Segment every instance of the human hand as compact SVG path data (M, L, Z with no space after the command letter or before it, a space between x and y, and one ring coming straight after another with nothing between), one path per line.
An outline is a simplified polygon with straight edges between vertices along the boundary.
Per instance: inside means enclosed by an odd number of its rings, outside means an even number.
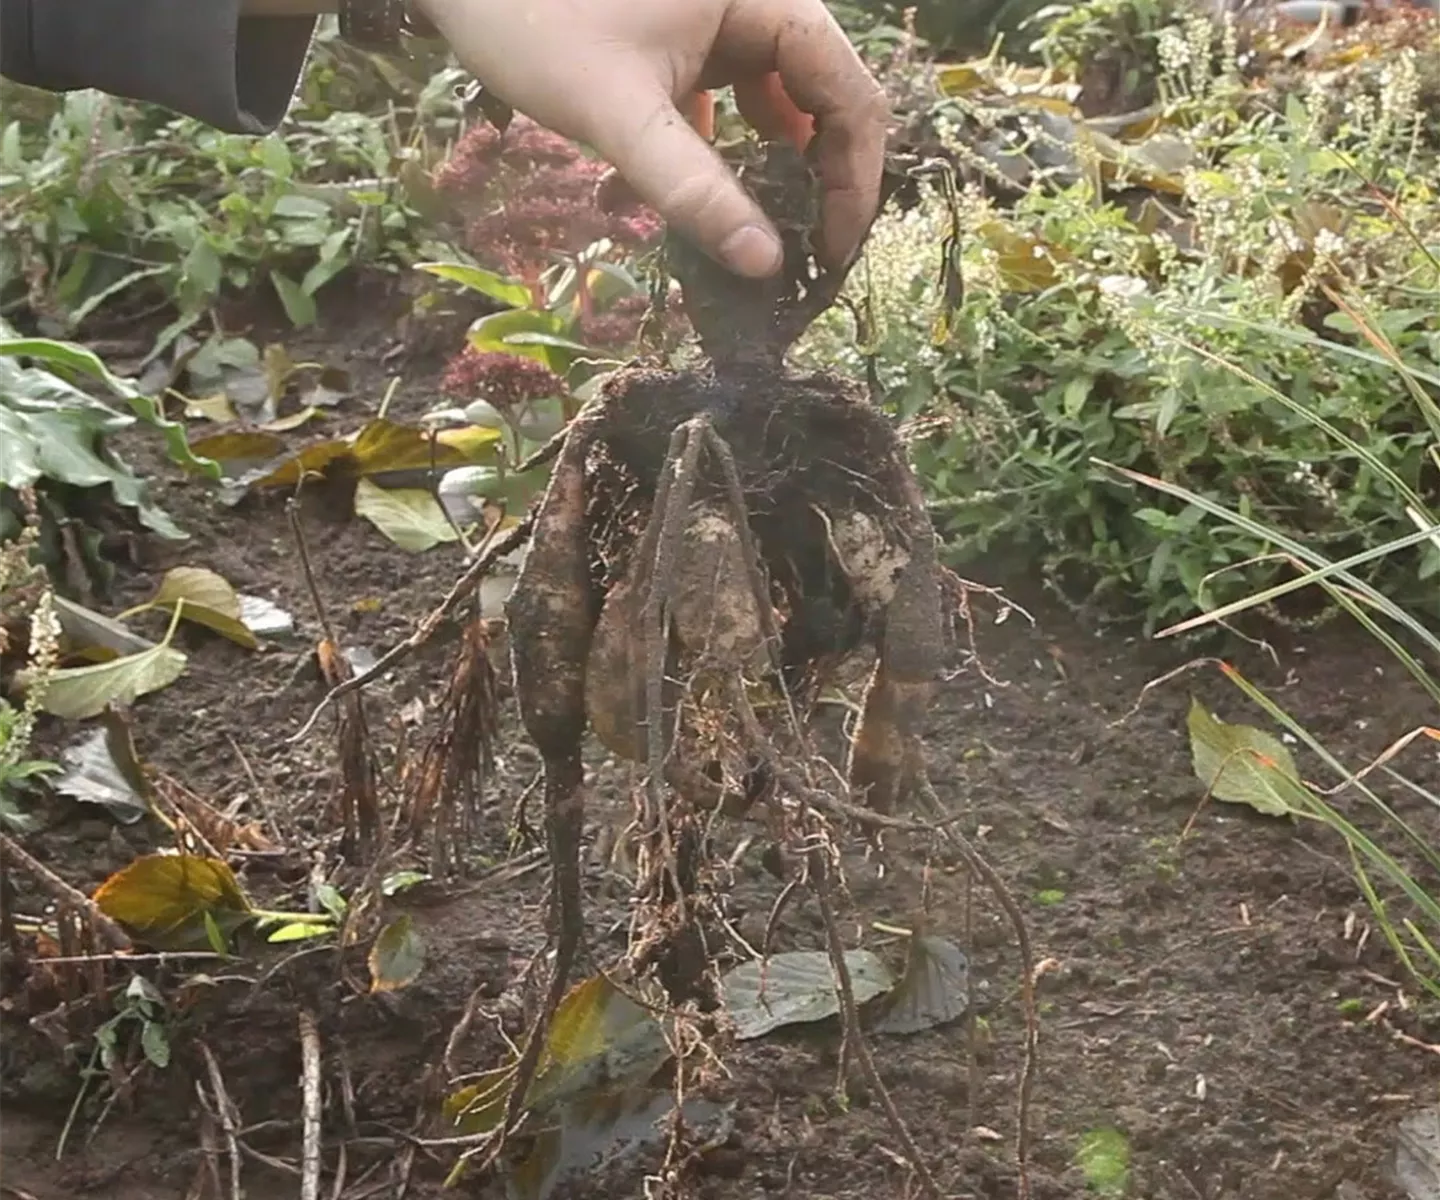
M495 94L542 125L594 147L664 219L739 274L762 278L779 270L783 251L772 226L713 148L682 113L703 114L706 90L733 84L739 110L763 137L808 143L823 187L820 255L833 268L852 259L877 209L889 111L882 91L820 0L414 0L449 43L461 63Z

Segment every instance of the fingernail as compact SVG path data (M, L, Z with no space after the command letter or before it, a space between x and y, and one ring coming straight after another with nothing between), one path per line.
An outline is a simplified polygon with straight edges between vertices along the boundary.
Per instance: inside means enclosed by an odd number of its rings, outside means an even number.
M755 278L769 277L779 270L783 259L783 251L780 241L772 232L759 225L747 225L730 234L719 246L719 254L722 261L729 269L740 275Z

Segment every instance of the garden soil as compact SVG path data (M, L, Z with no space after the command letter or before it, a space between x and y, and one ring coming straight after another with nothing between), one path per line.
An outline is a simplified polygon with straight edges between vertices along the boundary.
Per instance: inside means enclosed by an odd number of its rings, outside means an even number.
M1183 675L1140 698L1146 684L1187 660L1185 647L1151 643L1055 606L1023 578L991 578L1031 612L995 624L995 603L976 596L976 646L989 678L972 665L941 688L927 735L933 785L1010 887L1027 919L1039 971L1040 1055L1031 1109L1030 1182L1036 1200L1086 1195L1078 1148L1101 1131L1117 1130L1130 1155L1128 1195L1163 1200L1374 1200L1398 1195L1386 1172L1398 1120L1440 1099L1440 1015L1407 987L1357 891L1342 847L1327 834L1203 799L1189 762L1184 716L1192 693L1226 719L1256 719L1212 667ZM54 1153L78 1085L75 1065L20 1022L4 1018L1 1194L41 1200L78 1195L130 1200L230 1195L226 1167L210 1177L195 1083L206 1076L200 1043L212 1050L251 1150L243 1176L248 1196L299 1194L301 1009L318 1019L326 1081L326 1195L344 1142L343 1197L437 1196L455 1151L415 1142L445 1134L436 1121L447 1042L473 993L503 1008L544 936L547 877L543 868L495 874L456 894L420 889L406 903L429 946L424 974L403 991L367 995L363 955L288 949L208 969L173 1026L174 1062L138 1073L116 1104L81 1109L60 1162ZM846 937L894 954L870 923L913 924L928 890L930 931L968 945L981 1015L972 1041L963 1025L872 1041L882 1077L947 1196L1015 1196L1014 1138L1023 1035L1015 938L995 899L919 839L847 847ZM839 1036L817 1027L729 1047L704 1090L729 1107L724 1135L686 1167L681 1194L715 1199L902 1197L909 1177L879 1103L857 1079L844 1106L833 1099ZM298 747L286 743L324 693L303 645L253 654L199 631L182 631L189 672L135 708L137 745L149 762L219 804L262 799L292 834L322 825L336 774L331 719ZM1421 695L1362 637L1338 622L1272 639L1276 659L1244 643L1221 647L1347 762L1359 765L1423 719ZM128 456L166 476L159 497L193 537L179 547L136 541L119 570L110 612L144 599L170 565L204 566L292 611L312 644L319 632L281 497L226 508L164 468L138 438ZM438 601L462 567L453 547L412 556L348 513L344 497L319 492L302 503L302 522L327 612L346 646L383 653ZM423 346L389 358L395 315L381 293L349 295L343 340L288 337L291 356L349 368L358 388L329 424L350 429L375 412L389 372L404 372L389 414L411 418L432 405L437 363ZM592 964L608 965L624 953L626 889L599 848L629 817L634 777L595 755L588 815L587 938ZM365 694L373 744L387 777L424 743L455 644L440 640ZM26 841L37 857L86 890L151 845L144 833L75 808ZM475 857L496 866L507 858L506 816L539 766L511 713ZM728 909L737 932L758 941L780 883L760 865L763 827L720 830L722 852L760 833L736 867ZM576 1199L638 1195L660 1151L578 1176L555 1194ZM305 882L305 862L253 860L245 882L260 897L290 895ZM824 947L814 900L799 898L779 921L776 949ZM498 1061L504 1045L483 1018L453 1052L456 1066L474 1071ZM1440 765L1429 745L1411 751L1422 783L1440 788Z

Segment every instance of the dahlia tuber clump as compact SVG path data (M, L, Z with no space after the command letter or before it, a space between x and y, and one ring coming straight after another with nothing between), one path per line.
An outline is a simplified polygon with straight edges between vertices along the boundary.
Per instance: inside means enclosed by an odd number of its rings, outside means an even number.
M943 642L934 535L895 428L851 383L830 374L793 374L783 363L788 348L837 296L844 277L817 269L810 240L818 213L816 180L799 154L775 145L747 153L740 177L780 228L787 249L784 273L763 284L740 279L674 239L666 250L707 361L683 373L638 364L618 371L570 425L533 523L527 554L507 609L516 685L524 725L541 753L559 936L547 1006L521 1061L509 1124L520 1114L525 1083L576 958L582 931L579 854L583 812L581 750L589 730L613 753L648 768L643 831L651 847L650 897L682 913L694 881L698 819L720 807L736 812L810 774L803 752L807 711L834 665L867 645L877 653L846 772L853 801L886 811L901 803L922 775L920 733ZM648 957L674 1000L706 999L698 973L671 954Z

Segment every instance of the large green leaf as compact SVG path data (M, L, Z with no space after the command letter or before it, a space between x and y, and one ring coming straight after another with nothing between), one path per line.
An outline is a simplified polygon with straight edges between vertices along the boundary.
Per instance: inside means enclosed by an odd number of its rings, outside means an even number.
M66 375L92 379L125 402L137 418L162 432L172 461L215 479L219 478L219 464L194 456L189 447L184 426L167 418L156 400L144 394L130 381L114 374L97 355L81 346L51 339L5 337L7 330L0 326L0 355L11 359L28 358L45 369L29 368L63 381ZM70 391L90 405L97 402L76 387Z
M165 641L143 652L95 664L55 671L43 683L42 709L62 719L83 720L99 715L112 705L125 706L141 696L160 690L174 682L185 669L187 657L169 645L174 623ZM36 681L27 670L17 673L16 684L22 688L32 687Z

